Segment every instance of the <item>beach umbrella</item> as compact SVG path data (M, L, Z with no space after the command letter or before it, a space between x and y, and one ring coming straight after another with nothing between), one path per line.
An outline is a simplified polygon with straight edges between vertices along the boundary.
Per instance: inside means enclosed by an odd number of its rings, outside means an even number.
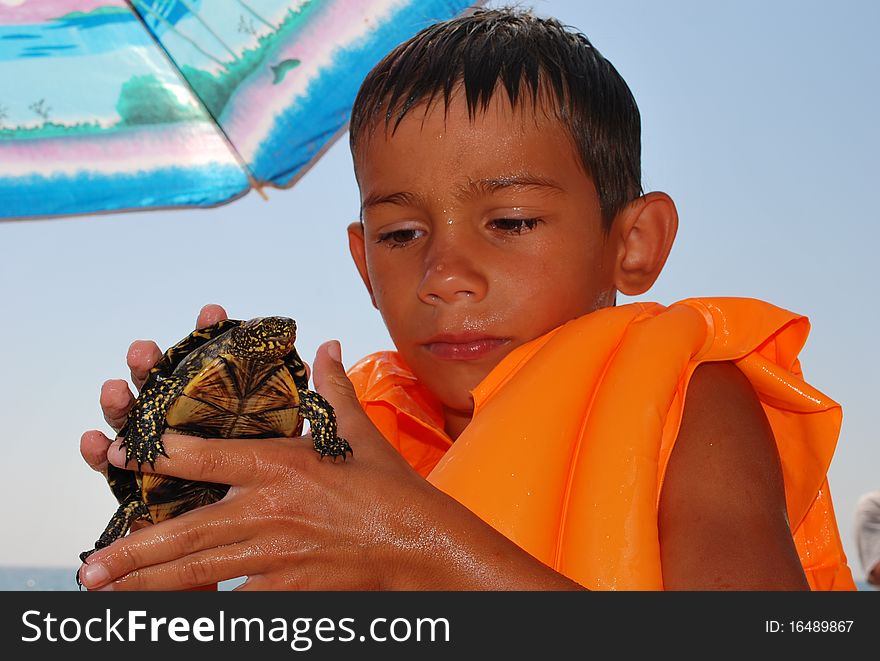
M291 187L346 128L353 100L364 75L390 50L428 24L466 12L473 1L439 0L0 0L0 219L19 219L155 208L213 206L229 202L254 189Z

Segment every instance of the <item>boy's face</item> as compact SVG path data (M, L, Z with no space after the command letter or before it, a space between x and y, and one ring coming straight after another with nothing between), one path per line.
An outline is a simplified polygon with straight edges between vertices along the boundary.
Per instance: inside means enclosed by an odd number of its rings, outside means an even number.
M581 166L568 133L560 123L527 104L513 110L503 92L494 96L486 112L470 120L462 94L455 94L445 117L442 103L432 105L425 115L419 107L410 111L390 138L380 127L358 147L355 164L361 194L363 235L358 224L351 227L352 254L397 348L418 379L439 397L445 408L448 432L454 418L470 419L473 405L470 392L513 348L538 337L563 323L614 302L615 242L603 230L596 188Z

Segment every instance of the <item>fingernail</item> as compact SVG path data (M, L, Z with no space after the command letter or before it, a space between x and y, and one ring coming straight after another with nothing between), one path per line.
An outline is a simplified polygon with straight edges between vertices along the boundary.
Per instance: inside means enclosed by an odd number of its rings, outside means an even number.
M131 343L128 353L130 358L142 358L149 349L143 345L148 340L136 340Z
M121 441L116 439L109 447L107 453L108 461L114 465L120 467L124 467L125 463L125 451L121 446Z
M83 584L88 588L96 587L108 581L110 577L109 573L105 566L99 563L93 564L84 564L80 571L80 578Z
M333 340L328 343L327 351L329 356L336 361L342 363L341 350L341 346L338 340Z
M197 317L196 323L198 326L198 322L202 315L208 314L210 315L214 307L217 307L216 304L206 304L201 308ZM213 317L209 315L209 320L213 319Z

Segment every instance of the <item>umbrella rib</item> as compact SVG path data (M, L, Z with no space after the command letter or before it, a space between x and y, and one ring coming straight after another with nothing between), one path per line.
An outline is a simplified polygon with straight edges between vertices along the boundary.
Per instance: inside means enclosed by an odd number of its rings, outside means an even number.
M225 70L229 71L224 62L215 57L200 46L196 41L179 30L163 16L151 7L138 0L131 0L130 4L137 14L137 8L140 7L191 45L206 57L210 59L220 66ZM153 37L155 41L158 41L145 23L141 21L144 26Z
M162 43L149 27L137 8L141 3L137 0L126 0L126 3L142 25L144 29L156 45L192 96L211 120L213 125L242 169L250 184L251 188L257 192L264 200L269 200L263 189L263 185L254 176L245 160L238 151L222 127L220 123L180 70L174 59ZM150 8L144 6L146 11L153 12ZM220 65L226 68L224 64L218 61ZM211 59L217 60L206 53ZM165 20L161 16L159 20Z
M246 3L242 0L237 0L240 5L247 11L255 17L270 29L275 29L275 26L265 19Z
M233 60L239 60L237 53L223 41L220 37L192 6L187 0L178 0L190 13L221 45L233 58Z

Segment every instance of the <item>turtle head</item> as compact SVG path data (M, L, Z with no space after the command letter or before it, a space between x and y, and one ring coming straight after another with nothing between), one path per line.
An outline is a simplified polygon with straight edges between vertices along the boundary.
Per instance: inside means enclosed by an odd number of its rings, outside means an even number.
M281 357L293 350L296 337L296 325L294 320L286 317L263 317L252 319L233 329L232 334L233 351L237 354L246 358L269 360Z

